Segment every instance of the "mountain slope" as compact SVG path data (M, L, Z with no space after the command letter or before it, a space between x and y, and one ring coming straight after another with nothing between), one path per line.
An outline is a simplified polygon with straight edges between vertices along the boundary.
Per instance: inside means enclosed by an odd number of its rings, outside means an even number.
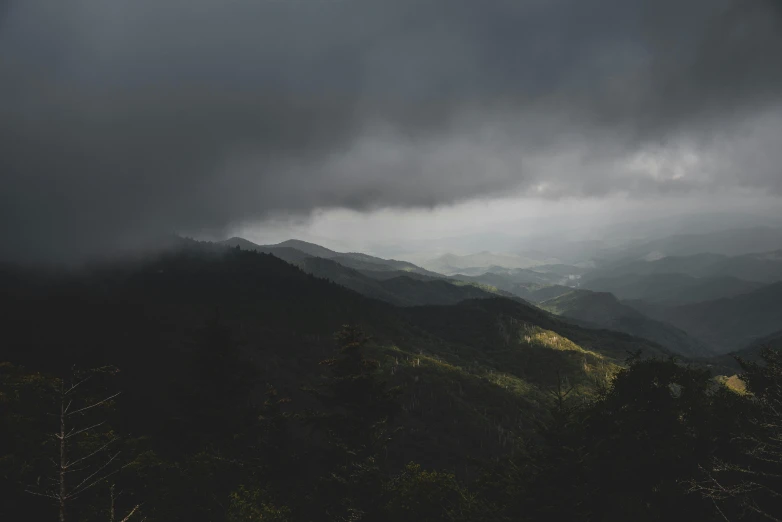
M758 360L762 350L768 348L776 350L782 350L782 331L777 331L772 334L756 340L744 349L737 351L734 355L746 360Z
M380 258L361 253L345 253L332 257L331 259L343 265L357 270L370 271L396 271L411 274L417 274L437 278L443 278L442 274L429 271L411 263L397 260Z
M416 324L441 338L478 349L485 353L502 352L511 346L532 346L542 343L553 349L573 350L579 352L584 350L593 352L606 361L621 362L634 350L640 350L647 356L668 356L671 352L657 344L624 333L583 327L561 319L545 310L523 303L500 298L480 300L469 300L450 307L436 306L413 307L404 310L407 317ZM537 339L530 331L542 333L545 339Z
M479 299L494 298L503 292L491 292L479 286L470 284L461 284L441 279L424 281L403 275L381 281L380 284L383 288L397 296L403 296L408 302L404 305L443 305L454 304L469 299ZM514 298L508 294L507 298Z
M271 254L299 267L306 272L315 276L329 280L371 298L380 300L399 306L409 306L431 304L454 304L465 299L486 298L502 295L513 298L513 295L484 285L472 284L449 280L438 274L430 273L407 262L383 259L359 253L340 254L313 244L292 240L276 245L267 246L257 245L241 238L233 238L221 244L247 250ZM292 247L302 247L313 253L325 253L331 257L314 256Z
M648 305L641 303L632 303L634 307L657 319L667 321L723 353L742 349L759 338L764 337L782 329L782 282L762 287L751 292L728 298L686 305L671 307Z
M683 331L669 324L649 318L638 311L619 302L616 297L609 293L601 293L584 290L575 290L540 303L541 307L558 315L575 320L586 325L595 325L600 327L623 332L650 340L686 357L703 357L713 355L709 348Z
M220 244L234 248L238 247L243 250L252 251L262 253L271 254L283 260L293 264L298 263L305 259L312 257L312 255L298 249L288 246L266 246L258 245L242 238L235 237L221 242Z
M341 253L326 248L319 245L297 240L288 240L278 244L269 246L274 248L287 247L294 248L314 257L324 258L333 260L344 266L358 270L376 270L380 271L395 270L406 272L420 273L424 275L439 276L441 275L428 271L418 266L408 262L381 258L362 253L354 252Z
M242 238L235 237L221 242L224 245L234 247L238 246L243 249L273 254L292 263L296 263L307 256L333 260L343 266L357 270L374 271L400 271L442 278L441 274L431 272L408 262L381 258L361 253L340 253L318 245L299 240L289 240L273 245L259 245Z
M499 267L508 269L527 268L548 263L557 263L556 259L549 258L535 259L519 255L484 251L478 253L461 256L448 253L423 263L424 267L430 270L447 275L454 275L469 269L487 269L491 267Z
M266 247L285 248L292 248L301 251L308 255L316 257L329 258L339 255L339 253L316 244L298 240L292 239L273 245L265 245Z
M638 244L625 251L625 256L643 257L650 253L656 252L666 256L689 256L702 253L709 253L730 256L736 256L778 248L782 248L782 229L769 227L752 227L739 229L722 230L698 234L678 234Z
M295 264L307 273L333 282L368 297L401 306L411 304L422 304L420 303L412 303L403 296L396 295L391 291L386 290L379 281L372 279L357 271L343 266L333 260L316 257L308 257Z
M559 297L574 290L572 287L560 285L531 285L520 285L518 295L534 303L538 303Z
M680 274L698 278L731 277L747 281L763 283L770 283L782 280L782 250L755 253L732 257L717 254L705 253L680 257L670 256L650 261L638 260L625 261L613 264L586 274L583 279L587 281L603 278L610 278L622 275Z
M383 279L372 278L365 273L342 265L336 258L326 259L315 257L308 257L294 264L308 273L334 282L368 297L381 300L399 306L408 306L432 304L454 304L467 299L496 297L498 292L491 292L474 285L457 284L441 279L423 279L408 276L406 272L394 271L395 276Z
M643 300L648 302L671 305L686 304L717 299L724 297L730 297L751 291L761 287L762 283L751 282L728 276L700 278L678 273L662 273L645 275L626 274L614 277L606 277L588 280L582 284L582 288L595 291L609 292L622 300Z
M590 269L585 267L559 263L560 264L551 264L541 265L533 267L535 272L550 274L555 274L565 278L577 277L589 272Z
M527 291L528 285L537 285L541 286L558 285L569 281L568 279L556 274L552 274L542 273L527 269L502 269L498 267L494 267L489 271L478 275L458 274L452 277L464 281L490 285L515 294L520 296Z
M745 361L752 362L761 362L760 354L763 349L768 348L775 350L782 350L782 331L779 331L754 341L744 348L727 354L711 357L701 362L709 366L712 372L717 375L722 375L724 379L729 379L731 375L736 375L742 373L742 369L735 357L738 357Z
M7 311L0 320L6 341L2 358L56 372L75 364L89 367L112 363L121 368L120 385L139 407L122 411L128 425L138 426L171 418L180 383L188 370L192 351L200 342L204 326L218 322L227 332L228 338L260 372L260 383L271 383L283 394L305 404L312 399L301 388L316 385L323 369L319 362L333 354L332 334L345 323L357 324L374 336L373 354L390 381L401 387L403 412L397 422L406 427L395 443L402 463L417 459L424 464L464 469L464 454L482 457L499 456L511 451L525 431L547 415L547 392L560 373L587 392L596 380L603 381L630 350L642 349L647 354L665 355L659 346L622 334L576 327L530 305L501 298L469 300L456 305L400 308L365 297L339 285L312 276L271 255L192 242L191 246L140 261L44 274L7 267L0 271L0 305Z

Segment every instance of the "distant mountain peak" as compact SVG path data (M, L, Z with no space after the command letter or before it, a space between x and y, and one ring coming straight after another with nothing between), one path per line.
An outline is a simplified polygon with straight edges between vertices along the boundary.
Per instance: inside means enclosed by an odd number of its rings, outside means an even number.
M220 242L222 244L233 247L236 246L253 248L261 246L248 240L237 236L235 236Z
M271 246L278 247L287 247L296 249L312 256L328 258L340 255L340 253L317 244L295 239L290 239Z

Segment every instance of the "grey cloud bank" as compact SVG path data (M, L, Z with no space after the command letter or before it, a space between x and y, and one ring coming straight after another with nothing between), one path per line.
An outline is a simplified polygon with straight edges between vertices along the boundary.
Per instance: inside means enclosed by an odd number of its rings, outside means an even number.
M639 197L736 189L782 194L782 2L771 0L620 1L400 0L335 1L191 0L7 0L0 9L0 257L26 259L79 257L144 241L160 232L217 229L281 214L306 214L317 208L428 207L513 191L537 197L599 197L619 192Z

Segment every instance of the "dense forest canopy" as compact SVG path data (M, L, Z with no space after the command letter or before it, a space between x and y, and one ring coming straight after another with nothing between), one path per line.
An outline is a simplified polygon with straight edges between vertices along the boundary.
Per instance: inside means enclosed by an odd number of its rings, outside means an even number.
M778 518L780 354L769 348L752 362L741 362L740 378L715 379L708 367L680 360L659 345L628 335L576 326L524 302L491 295L455 304L397 308L312 276L272 255L187 241L180 248L146 259L47 273L8 267L2 270L5 346L0 376L0 469L3 515L10 520L270 520L471 520L762 520Z

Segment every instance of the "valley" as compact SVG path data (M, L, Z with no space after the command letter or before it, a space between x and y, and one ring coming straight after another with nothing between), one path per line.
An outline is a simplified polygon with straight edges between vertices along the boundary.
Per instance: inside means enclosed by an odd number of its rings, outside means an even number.
M454 305L464 300L500 297L530 303L576 324L623 332L657 344L681 356L702 358L736 351L782 328L782 296L775 281L782 281L782 258L779 251L733 255L707 253L685 256L650 257L640 246L630 246L621 261L608 262L586 257L577 265L560 264L552 257L538 263L522 256L482 253L471 256L447 256L427 265L431 268L441 267L446 273L438 273L406 261L390 260L359 253L341 253L310 243L293 241L261 246L237 237L223 242L228 246L272 254L317 277L327 279L359 293L397 306ZM669 245L674 252L687 251L679 237L647 245L649 249ZM688 238L706 245L716 243L724 234ZM761 239L774 234L763 229ZM631 254L640 256L644 259L627 260Z
M739 376L754 369L728 355L734 351L750 364L764 360L782 332L780 284L741 279L712 270L698 278L694 266L734 266L762 262L766 274L776 273L774 253L724 257L623 262L616 271L592 259L579 264L547 263L524 268L493 265L441 274L406 261L353 252L340 252L299 240L263 246L237 237L219 243L172 237L158 254L47 270L5 264L0 271L4 334L13 341L5 346L0 372L0 389L26 390L38 379L77 367L120 368L113 382L128 396L111 429L143 436L124 445L135 460L123 484L153 483L144 470L177 470L175 476L157 478L160 494L134 493L160 514L178 516L176 484L207 480L211 491L222 491L220 484L281 472L288 465L304 469L307 488L321 493L302 496L293 485L274 496L304 517L330 506L332 495L320 489L347 471L334 471L329 455L342 455L355 466L364 466L378 455L357 432L321 424L333 418L349 427L379 407L394 413L363 425L362 433L383 438L383 471L397 481L413 469L452 470L452 483L465 495L477 495L469 519L481 512L492 520L507 520L523 501L503 492L496 506L482 480L510 480L520 488L552 490L552 481L577 480L561 463L552 477L539 470L526 479L516 475L516 463L550 463L564 447L549 437L573 437L598 443L608 437L624 445L623 428L606 433L589 419L612 418L645 400L646 372L674 387L697 386L697 401L718 401L719 393L741 394L755 382ZM205 474L188 456L216 445L242 461L279 455L257 474L232 465ZM374 387L341 395L342 377L328 371L334 365L350 373L345 384ZM523 499L526 509L548 511L552 501L544 497ZM9 434L34 430L16 413ZM664 429L652 414L625 423L652 422L646 429ZM657 265L688 267L677 273L657 273ZM714 402L714 415L729 418L727 406ZM177 435L184 428L199 435L185 443ZM671 403L660 411L677 417L679 406ZM410 492L383 493L407 503ZM580 419L578 427L557 427L565 419ZM324 386L343 401L342 407L323 393ZM364 412L344 416L344 408L370 408ZM308 463L308 455L320 455L323 464ZM603 453L597 466L593 470L615 457ZM9 411L28 403L13 398ZM424 504L439 509L442 501L427 500ZM240 442L246 436L261 437L258 442ZM361 346L359 360L347 352ZM638 381L624 390L624 378ZM497 257L474 257L494 264ZM221 510L220 504L195 504Z

